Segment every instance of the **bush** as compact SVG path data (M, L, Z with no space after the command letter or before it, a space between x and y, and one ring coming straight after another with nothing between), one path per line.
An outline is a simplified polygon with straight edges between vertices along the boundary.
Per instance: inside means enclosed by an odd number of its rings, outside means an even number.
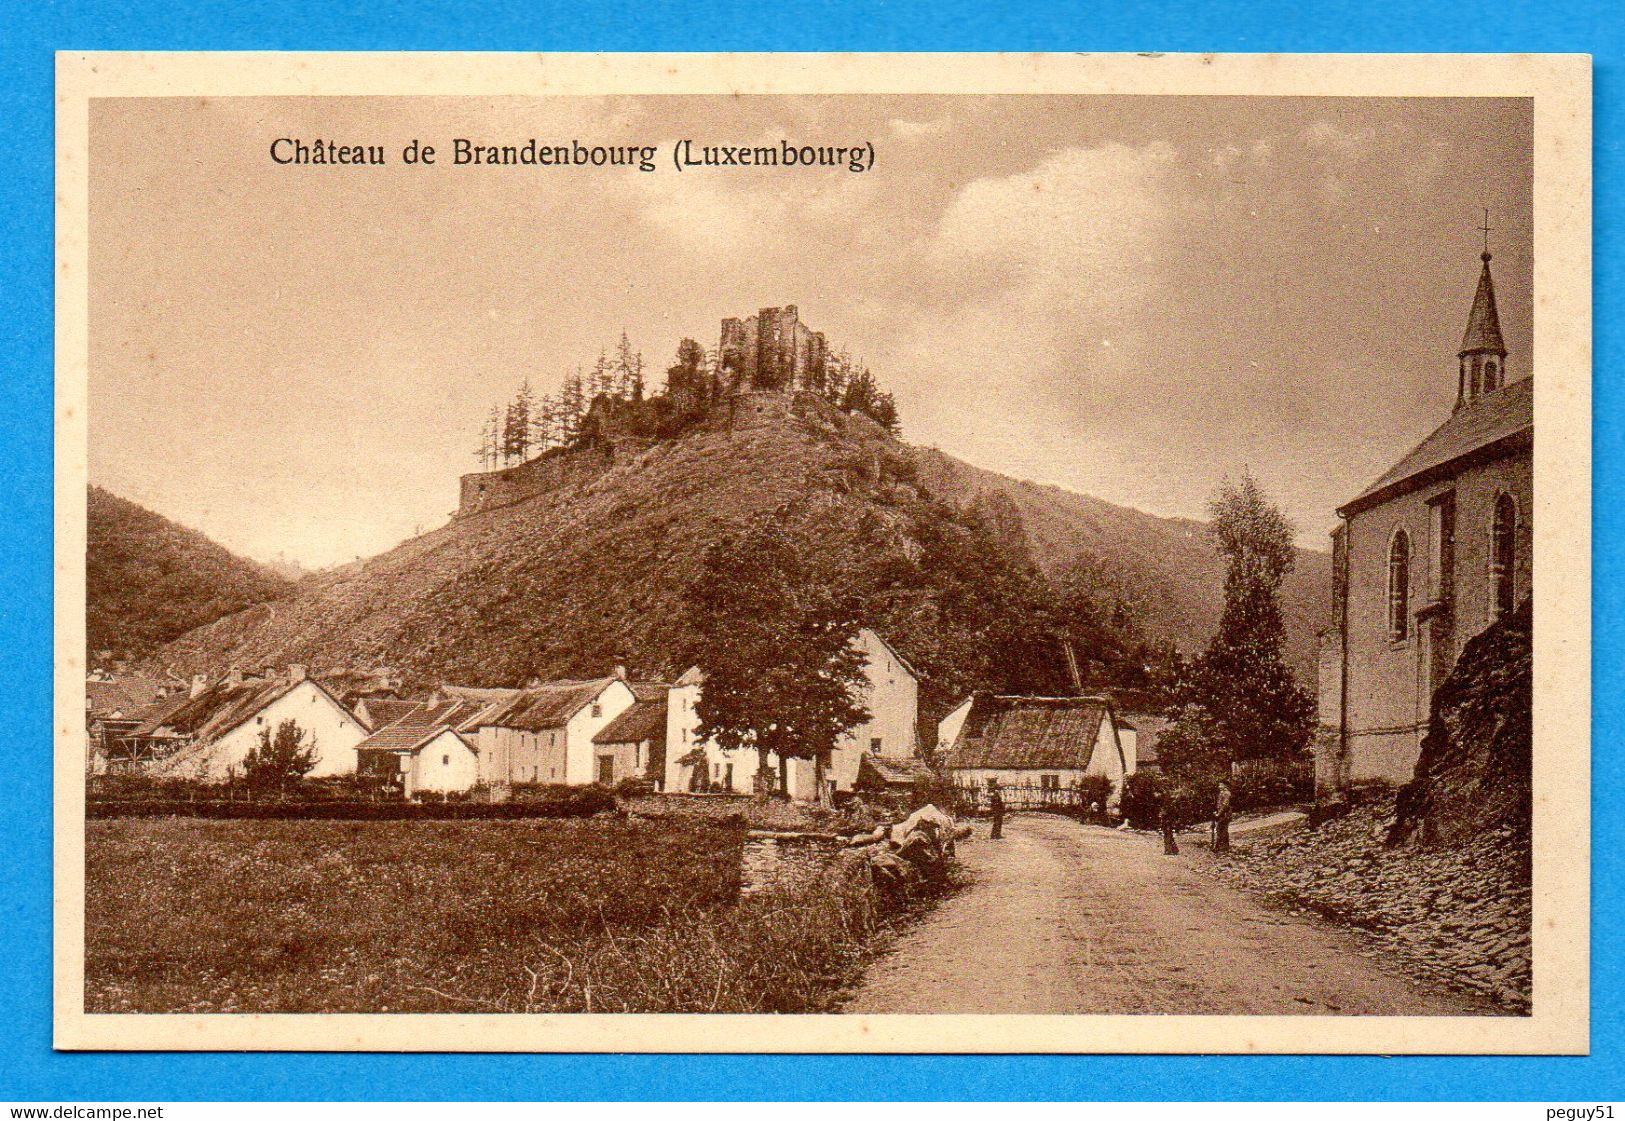
M1104 817L1113 791L1113 781L1104 775L1086 775L1077 782L1080 796L1080 809L1084 815ZM1097 815L1092 808L1098 805L1100 809Z
M1156 795L1158 776L1149 772L1135 772L1125 779L1119 811L1132 827L1142 829L1154 829L1158 827L1158 805Z
M421 820L492 820L538 818L585 818L615 807L613 797L602 791L600 796L589 795L567 798L489 803L444 800L416 801L315 801L139 800L100 800L86 804L87 819L107 819L131 817L192 817L218 819L296 819L366 821ZM602 801L602 796L610 799L607 808ZM577 788L586 793L594 788Z
M615 795L609 788L601 785L573 786L561 784L538 784L520 783L513 785L511 799L513 803L551 805L559 807L561 812L554 816L588 816L602 812L613 812L619 808Z
M630 798L648 796L654 794L656 790L654 781L645 777L628 777L619 781L614 788L615 795L620 798Z
M1314 801L1313 767L1292 759L1248 761L1241 772L1231 779L1233 810L1272 809Z

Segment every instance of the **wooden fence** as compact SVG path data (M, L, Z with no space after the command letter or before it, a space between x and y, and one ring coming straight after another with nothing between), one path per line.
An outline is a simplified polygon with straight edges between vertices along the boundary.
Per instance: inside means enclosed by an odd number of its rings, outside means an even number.
M998 789L1007 811L1025 810L1080 815L1088 811L1084 791L1076 787L1045 786L1037 784L1013 784L1001 783ZM955 785L956 809L962 812L987 812L990 808L991 789L984 784L959 783Z

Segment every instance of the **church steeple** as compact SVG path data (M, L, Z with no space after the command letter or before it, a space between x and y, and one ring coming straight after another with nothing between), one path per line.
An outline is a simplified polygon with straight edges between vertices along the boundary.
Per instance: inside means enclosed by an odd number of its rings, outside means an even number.
M1485 225L1479 228L1485 233L1485 248L1481 255L1482 269L1458 359L1459 364L1457 409L1498 388L1506 383L1506 348L1501 334L1490 266L1492 256L1488 247L1488 217L1486 212Z

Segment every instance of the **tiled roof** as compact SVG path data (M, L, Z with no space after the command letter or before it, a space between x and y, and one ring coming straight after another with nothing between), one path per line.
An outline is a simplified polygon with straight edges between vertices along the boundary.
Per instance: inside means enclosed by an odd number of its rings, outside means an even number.
M866 754L860 760L858 783L863 785L866 778L873 778L884 784L904 784L911 785L918 781L932 781L937 777L923 760L915 758L898 758Z
M943 761L948 769L988 768L998 769L1087 768L1108 706L1098 698L1048 698L977 695L958 739Z
M1408 481L1509 437L1533 430L1533 378L1523 378L1484 395L1455 411L1447 421L1338 512L1345 516L1374 504L1389 495L1403 489Z
M114 711L127 718L153 705L159 698L159 683L149 678L127 675L108 680L86 681L87 711L94 716L112 715Z
M195 697L184 694L157 708L136 733L142 736L153 736L163 730L201 740L213 739L237 726L293 689L297 683L279 679L250 679L234 685L222 682L205 689Z
M389 697L365 697L361 701L375 728L382 728L420 707L419 702Z
M509 699L480 714L476 725L459 725L459 731L465 727L496 726L526 731L536 731L563 726L580 710L595 699L616 679L605 678L588 681L563 680L532 688L511 691Z
M438 703L413 705L411 711L374 733L357 745L357 751L410 751L420 747L442 731L455 729L456 721L467 714L468 701L451 700Z
M609 723L594 738L594 742L600 744L639 743L646 741L665 741L667 721L667 689L661 687L656 698L639 700Z

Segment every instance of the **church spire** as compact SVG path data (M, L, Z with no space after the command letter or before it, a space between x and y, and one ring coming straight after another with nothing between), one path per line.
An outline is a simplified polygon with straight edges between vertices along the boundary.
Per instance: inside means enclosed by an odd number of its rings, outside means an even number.
M1481 273L1461 348L1458 354L1459 372L1457 409L1506 384L1506 349L1500 329L1490 264L1492 257L1488 247L1489 224L1486 210L1484 225L1478 228L1485 234Z

